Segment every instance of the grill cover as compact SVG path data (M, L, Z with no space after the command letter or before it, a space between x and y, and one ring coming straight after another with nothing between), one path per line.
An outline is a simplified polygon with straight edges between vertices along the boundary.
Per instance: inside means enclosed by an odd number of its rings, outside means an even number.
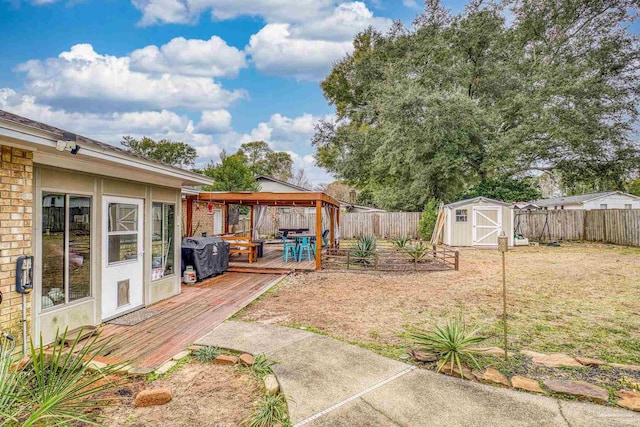
M218 237L187 237L182 242L181 250L182 254L182 273L187 265L192 265L195 269L198 281L220 274L227 270L229 259L229 243Z

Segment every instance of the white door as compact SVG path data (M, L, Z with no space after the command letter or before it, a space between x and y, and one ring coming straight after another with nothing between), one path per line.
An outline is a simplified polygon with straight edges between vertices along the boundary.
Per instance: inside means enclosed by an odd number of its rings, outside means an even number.
M473 246L493 246L499 244L497 239L502 230L502 207L483 207L477 206L473 208Z
M102 297L102 319L107 320L144 306L143 281L143 244L144 200L118 197L105 197L103 215L103 252Z
M214 233L215 235L219 235L223 233L223 223L222 210L218 209L214 210L213 211L213 227Z

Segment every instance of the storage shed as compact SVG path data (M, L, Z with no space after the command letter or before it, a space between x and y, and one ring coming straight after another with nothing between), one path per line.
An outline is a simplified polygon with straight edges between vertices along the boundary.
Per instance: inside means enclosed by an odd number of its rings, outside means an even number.
M507 203L482 197L478 197L444 205L445 222L442 242L447 245L454 246L471 246L486 247L497 246L497 239L503 229L509 239L509 245L514 246L514 213L512 204Z

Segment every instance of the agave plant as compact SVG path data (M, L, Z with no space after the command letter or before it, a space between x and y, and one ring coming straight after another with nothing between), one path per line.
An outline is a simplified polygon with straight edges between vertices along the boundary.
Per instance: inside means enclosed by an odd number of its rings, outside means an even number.
M214 346L204 346L199 348L193 353L193 357L200 362L205 363L213 361L215 358L221 354L221 348Z
M467 327L462 318L458 317L448 321L444 327L435 326L432 331L415 330L408 334L417 346L426 351L436 354L440 360L437 367L439 373L448 362L452 373L454 366L457 366L462 377L463 375L462 362L469 361L477 368L479 368L479 364L472 354L478 351L476 346L487 339L487 337L477 335L478 330L468 331Z
M37 348L31 340L29 360L20 367L11 369L3 364L0 373L3 382L0 388L0 419L5 420L2 424L16 424L27 427L37 425L67 425L76 424L99 425L100 416L93 410L109 405L113 399L104 398L104 393L122 385L125 380L121 378L114 380L114 374L121 368L122 364L111 365L100 369L93 369L88 366L102 350L107 343L101 344L97 343L98 336L93 337L85 344L80 344L80 333L67 350L65 346L67 331L61 336L57 335L54 343L45 350L42 340Z
M377 246L377 241L375 235L362 236L364 237L359 238L355 246L353 255L357 258L357 262L366 265L370 264Z
M422 242L418 242L417 244L413 245L408 245L404 247L404 251L408 254L412 261L418 262L424 258L430 249L429 246Z
M403 237L393 238L392 240L393 246L394 246L396 250L404 250L411 241L411 237L406 236L408 237Z

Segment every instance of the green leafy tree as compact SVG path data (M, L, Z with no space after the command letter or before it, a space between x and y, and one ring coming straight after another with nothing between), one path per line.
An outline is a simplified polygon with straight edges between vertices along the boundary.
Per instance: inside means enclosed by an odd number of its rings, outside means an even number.
M424 209L418 224L418 231L421 238L425 240L430 240L432 236L437 219L439 207L439 202L434 199L429 199L425 205Z
M168 165L183 168L193 168L197 157L196 149L188 144L164 139L157 141L147 137L136 139L130 136L124 136L121 141L126 150L131 152L153 160L159 161Z
M640 196L640 178L636 178L635 180L630 181L627 185L627 191L631 194L638 196Z
M237 154L245 157L248 166L254 176L263 175L271 176L278 179L285 181L293 177L292 167L293 161L290 155L285 152L274 152L266 142L262 141L254 141L242 144Z
M507 202L539 200L542 196L536 181L530 178L520 179L514 179L506 178L504 179L490 179L482 181L462 193L459 198L463 199L479 197L486 197Z
M252 172L247 165L244 157L238 154L228 155L223 152L221 156L221 162L217 164L210 163L203 171L205 175L214 179L214 184L205 187L205 191L258 191L259 189Z
M370 188L376 205L386 209L421 210L430 198L451 201L466 191L487 183L551 172L569 190L590 185L595 189L620 188L638 168L640 157L636 129L640 96L637 63L640 53L637 37L628 31L628 25L637 18L637 3L627 0L584 2L569 0L540 1L530 0L486 4L472 0L463 12L452 16L435 0L427 0L425 11L417 18L412 31L397 25L385 36L369 28L354 38L354 52L338 62L321 86L329 103L335 107L337 120L319 123L313 140L319 165L360 188Z

